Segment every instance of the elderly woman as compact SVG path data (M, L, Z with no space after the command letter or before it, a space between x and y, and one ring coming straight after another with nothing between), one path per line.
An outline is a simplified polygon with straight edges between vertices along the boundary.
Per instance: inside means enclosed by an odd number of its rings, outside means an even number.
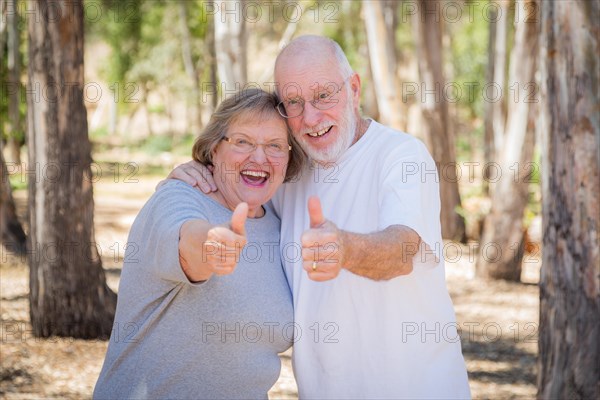
M167 181L146 203L131 228L119 290L119 296L114 326L103 367L94 392L94 398L195 398L266 398L268 391L278 378L281 366L278 354L291 346L293 327L293 311L290 291L282 269L279 248L280 222L268 202L279 186L299 173L304 158L275 107L278 102L275 96L258 89L244 90L221 103L193 148L193 159L213 167L217 192L206 195L180 181Z

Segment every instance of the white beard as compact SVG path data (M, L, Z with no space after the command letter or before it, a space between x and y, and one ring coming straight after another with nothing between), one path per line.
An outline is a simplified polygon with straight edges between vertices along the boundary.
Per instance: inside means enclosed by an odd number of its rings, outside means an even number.
M345 109L340 120L337 125L339 137L335 142L325 149L315 149L310 146L307 138L303 135L300 142L309 159L323 165L334 163L339 160L344 153L351 145L356 132L358 121L354 114L353 99L348 95Z

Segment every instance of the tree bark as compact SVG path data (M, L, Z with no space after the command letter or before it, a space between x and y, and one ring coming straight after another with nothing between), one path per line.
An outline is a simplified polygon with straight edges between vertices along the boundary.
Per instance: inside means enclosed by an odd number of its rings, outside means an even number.
M7 29L7 0L0 0L0 65L4 65L4 58L6 57ZM4 122L0 120L0 137L4 137ZM0 79L6 80L1 68L0 70L1 74L0 75Z
M38 0L32 6L36 12L28 21L29 50L28 137L29 169L36 172L29 180L29 217L30 315L34 336L46 337L53 335L83 338L109 337L111 331L117 296L108 288L94 236L93 213L93 194L91 180L91 147L88 135L87 117L83 97L84 80L83 75L84 33L82 0L52 1ZM46 95L40 96L42 89Z
M454 140L448 113L448 105L442 93L442 89L445 83L443 72L442 41L442 28L443 20L438 13L424 12L432 7L427 0L419 0L419 12L413 14L413 26L416 43L419 72L423 94L420 104L423 117L423 130L433 157L437 165L440 177L441 213L442 237L453 240L464 241L466 237L464 218L456 211L461 205L458 184ZM425 94L425 90L436 93L429 93Z
M396 69L397 61L394 35L389 32L388 26L393 27L393 24L386 24L384 13L385 4L381 1L363 0L363 8L372 73L380 118L381 122L399 130L406 130L406 124L403 118L404 113L400 96L401 92L397 80Z
M20 58L20 34L18 26L19 18L17 0L7 0L7 12L8 46L7 58L9 98L8 109L9 119L8 140L7 145L9 162L21 164L20 151L22 140L22 125L19 107L20 103L21 89L21 82L20 77L21 73Z
M538 399L596 399L600 398L600 255L598 240L600 236L600 125L599 103L600 35L597 24L600 19L600 4L595 1L542 1L541 66L543 110L542 153L543 258L540 282L540 323L538 373Z
M488 100L484 105L484 162L487 167L495 158L494 133L493 117L494 115L494 103ZM497 15L496 11L492 9L489 24L488 51L488 63L486 71L486 81L491 84L494 79L496 68L496 39L498 27L497 20ZM489 171L486 167L483 172L483 188L486 193L489 193Z
M182 39L182 56L186 73L192 82L192 124L191 129L194 136L197 137L200 133L202 128L201 93L199 73L193 61L192 52L191 36L188 24L187 2L183 1L179 1L179 15Z
M512 93L516 97L509 100L509 109L506 134L499 158L501 177L492 193L492 209L485 222L476 269L477 275L484 278L520 281L523 252L523 217L528 201L528 187L535 165L531 164L535 139L534 118L532 118L532 107L538 98L534 81L538 50L538 38L540 17L538 0L518 1L517 6L529 11L515 13L516 25L515 40L510 60L509 81L515 83L518 89Z
M2 148L2 143L0 139L0 230L0 242L8 250L20 255L25 254L26 246L26 236L17 215L9 179L8 170L5 161Z
M205 41L206 62L208 66L208 87L214 87L215 91L210 93L210 102L208 105L208 110L212 116L212 114L216 108L219 102L218 100L217 79L218 81L217 72L217 59L216 50L215 27L215 16L211 14L207 16L206 36ZM206 0L206 7L214 7L214 0Z
M3 59L4 55L5 38L5 34L7 26L7 20L6 22L7 17L6 13L7 13L6 7L7 3L7 0L0 0L0 61Z
M494 144L493 161L496 161L502 148L505 134L506 110L505 100L506 86L506 64L507 38L509 14L509 0L500 0L497 4L499 7L499 15L497 16L494 55L495 62L493 80L494 87L503 94L498 101L492 102L492 117ZM497 98L492 93L488 93L489 98Z
M247 36L245 26L245 19L242 12L244 0L237 0L235 1L221 2L219 10L214 17L216 57L219 80L224 87L222 91L223 95L230 94L243 88L247 81Z

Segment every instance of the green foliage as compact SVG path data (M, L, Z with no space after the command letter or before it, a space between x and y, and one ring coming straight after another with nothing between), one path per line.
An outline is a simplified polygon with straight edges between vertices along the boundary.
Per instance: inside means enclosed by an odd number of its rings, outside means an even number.
M20 80L18 89L9 84L8 53L9 48L8 43L8 25L3 33L1 33L0 47L0 140L6 141L10 136L15 139L17 143L24 144L26 133L26 112L27 108L25 87L22 82L26 79L27 71L27 27L26 20L20 13L18 16L17 25L19 33L19 47L18 62L20 66ZM19 129L10 129L9 108L10 96L16 89L19 102ZM8 22L7 15L2 15L4 22ZM17 11L21 11L18 7Z
M459 130L460 134L456 135L455 143L456 153L456 162L464 162L471 161L476 150L481 147L482 143L483 133L484 128L482 124L479 124L473 128L469 129L472 124L468 123L463 129Z
M131 151L136 151L155 156L167 152L176 155L191 157L191 150L196 139L194 135L190 134L185 134L187 135L173 137L168 135L153 135L146 138L137 143L130 146Z
M469 111L471 118L483 117L484 111L483 97L481 95L481 90L485 85L488 51L489 22L484 18L482 12L487 3L483 2L471 1L474 15L472 19L465 14L458 22L446 24L451 42L451 53L449 57L454 74L452 80L463 90L458 103ZM473 97L468 95L468 86L476 83Z
M8 117L8 88L5 87L5 84L8 80L8 70L6 61L6 57L2 57L0 64L0 81L2 85L0 93L1 98L0 105L0 140L4 140L8 137L6 131L9 118ZM1 49L0 50L5 55L7 50L5 46L5 48Z
M206 13L206 7L202 7L202 1L194 0L196 1L189 1L185 3L187 8L187 14L188 18L187 21L191 36L196 39L203 39L206 37L208 25L208 19L209 17ZM195 54L196 57L200 57L201 54Z
M153 135L143 140L141 144L137 147L143 152L147 154L153 155L157 155L161 153L170 151L172 149L173 139L172 137L164 135Z
M405 15L403 15L398 19L398 23L395 36L396 42L396 46L399 57L401 59L408 57L415 52L415 42L413 39L412 31L412 27L410 22L410 18Z
M337 2L339 11L336 15L338 23L334 24L326 24L322 35L329 37L337 42L344 51L352 67L363 79L361 82L363 86L363 91L368 91L373 82L369 79L369 57L366 45L367 40L365 28L363 23L357 23L361 18L361 2L357 1L342 1Z
M535 150L532 163L530 166L526 166L528 172L531 174L525 178L530 183L528 186L528 202L525 214L525 225L528 226L536 216L541 215L542 210L541 179L541 152L539 146Z
M329 24L325 25L324 34L337 42L343 49L350 63L354 69L359 70L362 66L366 65L366 60L359 55L359 50L362 44L366 42L366 35L363 25L355 22L360 20L361 6L361 2L355 1L343 1L337 3L340 11L337 15L339 23L335 24Z
M95 141L99 141L97 140L103 139L109 136L108 128L106 127L101 127L89 132L89 134L90 140Z
M107 68L102 74L112 88L118 85L123 96L117 96L120 112L131 112L131 107L135 107L138 102L146 103L148 97L153 93L158 93L163 100L163 105L153 106L149 112L163 114L167 111L171 98L181 99L191 96L191 80L184 70L182 58L181 6L186 7L187 19L192 51L192 62L199 67L200 74L205 65L203 40L206 35L208 18L202 0L184 1L138 0L115 1L105 0L95 0L103 8L102 17L90 28L93 38L108 43L111 48L111 55L106 64Z
M183 156L191 156L192 150L193 145L196 139L195 135L189 134L185 135L177 138L173 145L172 153Z
M178 2L171 2L167 4L160 2L149 2L144 5L141 29L140 43L138 56L132 65L128 74L128 79L141 84L149 90L153 90L159 84L173 88L173 83L176 71L179 78L182 72L181 59L181 50L178 30L173 28L173 21L177 21L178 17L176 6Z
M92 33L102 37L110 46L112 50L112 54L107 64L106 77L109 82L121 82L125 80L128 72L131 68L139 53L142 23L142 6L145 0L126 0L122 1L112 0L87 0L88 6L92 9L92 5L99 10L99 17L94 16L94 23L88 28ZM156 0L150 3L158 3Z
M13 191L14 192L18 190L26 190L28 186L28 179L27 181L28 174L22 173L18 173L20 174L9 175L9 180L12 192Z

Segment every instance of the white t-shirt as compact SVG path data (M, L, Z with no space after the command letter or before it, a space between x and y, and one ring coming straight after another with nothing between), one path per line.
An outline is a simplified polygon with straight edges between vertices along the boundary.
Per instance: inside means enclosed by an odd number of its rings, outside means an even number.
M440 222L439 182L435 164L423 143L411 136L394 130L373 121L364 136L346 152L336 164L327 169L313 164L306 170L298 182L284 184L273 199L273 203L282 220L281 251L287 277L293 296L296 329L293 350L293 366L301 398L469 398L470 391L452 304L446 288ZM316 194L321 200L324 216L342 229L358 233L368 233L382 230L391 225L405 225L416 231L424 242L413 261L413 273L386 281L375 281L342 270L337 278L326 282L311 281L302 267L300 237L309 226L307 199Z

